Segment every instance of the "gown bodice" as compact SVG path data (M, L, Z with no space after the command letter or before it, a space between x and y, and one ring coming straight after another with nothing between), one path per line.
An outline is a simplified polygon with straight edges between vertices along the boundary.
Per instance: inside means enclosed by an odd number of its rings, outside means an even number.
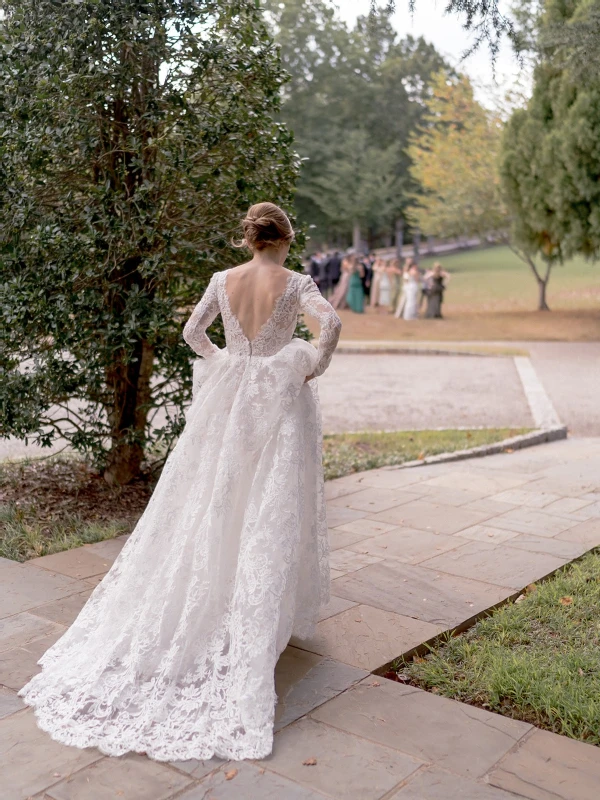
M317 364L313 375L321 375L329 364L340 334L341 322L333 307L322 296L311 276L290 271L285 288L274 304L271 314L251 341L247 338L238 319L231 309L226 287L227 270L213 275L205 293L188 320L183 333L184 339L197 354L207 358L220 351L211 341L205 331L220 312L223 320L228 354L267 357L276 354L292 340L300 313L307 313L317 319L321 328Z

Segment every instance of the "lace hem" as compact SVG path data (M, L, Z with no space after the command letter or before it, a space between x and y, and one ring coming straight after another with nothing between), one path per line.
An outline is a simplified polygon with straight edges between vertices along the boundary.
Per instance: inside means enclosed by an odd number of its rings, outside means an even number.
M58 741L81 747L95 746L110 755L144 751L157 760L221 757L234 759L263 757L270 753L275 702L274 671L277 659L293 633L305 639L329 590L328 544L324 502L317 386L303 382L315 367L317 351L305 341L294 340L272 357L257 358L223 355L205 361L205 374L188 412L185 430L167 461L160 480L143 515L127 543L70 628L39 660L43 668L18 694L35 710L41 727Z
M58 725L55 710L48 711L45 706L37 706L35 697L25 695L21 697L25 704L33 709L38 727L50 735L52 739L58 743L83 749L94 747L107 756L119 757L129 752L147 755L150 759L161 762L182 761L193 759L205 761L215 758L230 760L261 759L271 754L273 742L273 726L270 725L259 731L248 730L249 741L232 746L232 737L215 736L214 741L198 743L188 742L175 742L169 745L158 746L141 738L133 736L129 738L120 731L113 738L89 732L75 727L71 719L66 718Z

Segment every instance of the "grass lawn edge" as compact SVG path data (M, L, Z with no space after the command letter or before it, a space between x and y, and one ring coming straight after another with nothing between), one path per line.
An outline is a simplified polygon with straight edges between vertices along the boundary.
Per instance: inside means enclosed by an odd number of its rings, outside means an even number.
M567 703L572 687L559 677L564 674L564 665L558 658L557 676L552 675L552 666L543 663L548 645L538 645L534 635L531 651L543 661L538 667L537 680L531 679L529 688L535 699L535 688L547 679L560 697L561 690L567 699L562 705L563 713L561 718L561 701L552 696L545 702L543 687L536 703L527 692L527 670L519 660L519 648L527 654L527 648L504 639L503 619L530 613L531 629L535 631L543 627L535 613L537 604L544 605L550 597L551 603L545 619L549 633L555 636L552 613L568 614L578 609L578 600L586 593L576 591L578 572L585 577L587 568L593 573L584 580L596 586L594 592L599 593L600 547L595 546L527 586L451 629L442 632L374 670L373 674L512 719L522 721L544 730L595 746L600 746L599 706L600 690L594 676L600 674L600 648L593 641L588 652L567 638L558 642L564 662L569 662L568 674L590 688L586 698L588 718L575 703ZM504 673L499 668L497 682L490 667L492 677L484 690L485 678L478 684L476 679L493 660L493 646L500 652L505 651ZM595 628L585 629L585 636L599 636L600 621ZM588 603L600 619L600 603L593 599ZM573 694L576 698L584 694L577 686ZM576 632L582 626L576 621L571 627ZM583 666L573 667L578 658ZM484 649L490 644L492 655ZM523 685L519 685L518 678L523 676ZM528 632L523 630L526 645ZM569 590L572 595L559 596ZM498 691L498 683L506 689ZM464 655L462 665L458 654ZM497 641L492 637L497 632Z

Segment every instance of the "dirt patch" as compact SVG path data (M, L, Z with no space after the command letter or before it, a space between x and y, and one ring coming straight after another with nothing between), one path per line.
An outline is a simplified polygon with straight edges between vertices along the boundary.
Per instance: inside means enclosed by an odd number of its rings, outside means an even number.
M111 522L118 520L133 527L145 508L155 485L142 479L120 488L110 487L99 474L84 462L76 459L52 459L40 461L5 463L0 466L0 503L26 507L35 506L36 517L40 520L55 521L67 516L76 516L84 522Z
M444 341L569 341L600 341L600 312L596 309L572 309L547 312L527 311L500 311L484 313L454 309L449 303L443 320L431 320L421 319L413 321L398 320L392 315L368 308L364 314L356 314L347 310L340 313L343 325L341 341ZM307 316L306 322L311 331L318 336L318 323Z

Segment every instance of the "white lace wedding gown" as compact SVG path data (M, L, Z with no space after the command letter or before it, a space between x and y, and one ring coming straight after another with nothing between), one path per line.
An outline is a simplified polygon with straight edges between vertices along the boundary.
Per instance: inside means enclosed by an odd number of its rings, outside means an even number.
M250 342L228 304L225 272L215 274L185 328L184 338L204 360L196 362L194 395L184 430L143 515L112 568L93 593L72 626L40 659L43 669L18 694L34 708L39 726L59 742L80 747L95 746L110 756L136 750L158 760L262 758L271 752L275 703L274 667L293 632L302 639L310 635L321 605L329 600L328 543L323 492L320 415L315 381L304 383L305 376L324 372L339 338L340 320L309 277L292 272L271 316ZM319 348L293 337L299 311L315 316L322 326ZM220 311L223 317L227 346L223 351L212 344L204 332Z

